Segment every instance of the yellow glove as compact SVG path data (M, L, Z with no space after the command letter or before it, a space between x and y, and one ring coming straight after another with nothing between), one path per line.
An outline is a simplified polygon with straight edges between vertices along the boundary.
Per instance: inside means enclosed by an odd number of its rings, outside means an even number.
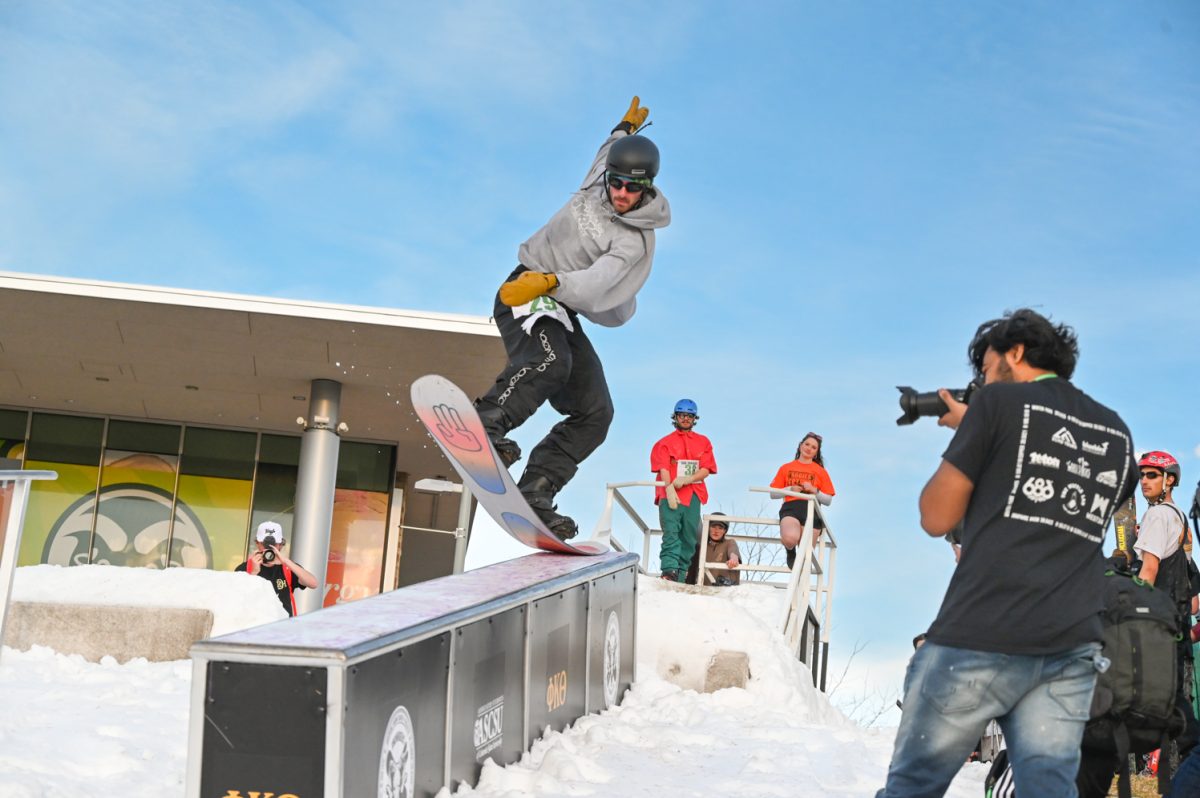
M537 297L550 293L558 286L558 281L554 274L546 274L534 271L527 271L522 273L515 279L504 283L499 290L499 299L506 305L513 307L519 306L529 302Z
M649 109L645 107L641 107L639 97L635 95L632 99L630 106L620 123L614 128L614 132L618 129L624 129L627 133L632 134L638 130L645 122L649 113Z

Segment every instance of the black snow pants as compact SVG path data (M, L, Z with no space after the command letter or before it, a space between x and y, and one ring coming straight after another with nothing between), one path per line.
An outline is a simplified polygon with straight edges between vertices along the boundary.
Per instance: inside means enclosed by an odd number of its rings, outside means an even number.
M535 323L530 333L526 333L508 306L496 296L493 315L508 355L508 363L492 387L476 404L481 414L499 407L507 431L520 426L546 401L566 418L556 424L529 454L522 482L529 478L544 475L558 491L575 475L579 464L604 442L613 417L613 406L601 363L575 312L567 309L574 328L572 332L554 318L543 318ZM521 265L508 279L512 279L528 269Z

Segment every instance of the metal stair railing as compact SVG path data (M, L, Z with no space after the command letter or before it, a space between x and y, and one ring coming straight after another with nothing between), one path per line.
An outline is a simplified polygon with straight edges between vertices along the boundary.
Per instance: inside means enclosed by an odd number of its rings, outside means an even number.
M607 538L610 546L617 551L624 552L628 550L620 540L612 534L612 518L614 506L620 506L643 534L643 548L638 567L639 573L648 574L645 563L649 562L651 537L662 535L661 529L651 528L620 491L625 488L636 487L660 487L665 484L660 481L630 481L630 482L607 483L604 508L593 533L593 538Z
M778 628L795 656L810 667L816 687L825 691L837 548L836 540L814 495L788 489L765 487L750 487L750 492L767 493L773 498L793 497L807 502L803 536L796 547L797 555L794 567L744 563L737 565L737 572L789 575L785 584L764 578L763 583L785 589L785 594ZM665 483L653 481L607 483L604 510L596 526L595 537L607 537L612 548L625 553L626 547L612 532L613 507L620 507L640 530L643 540L639 572L645 574L656 574L647 568L652 538L662 534L661 529L650 527L621 491L633 487L660 487ZM724 563L703 561L712 514L703 514L698 537L700 571L697 580L701 585L715 572L732 570ZM731 525L779 526L778 518L747 517L722 515L716 517ZM778 536L726 534L732 540L783 546ZM822 534L813 545L813 522L818 516L826 526Z

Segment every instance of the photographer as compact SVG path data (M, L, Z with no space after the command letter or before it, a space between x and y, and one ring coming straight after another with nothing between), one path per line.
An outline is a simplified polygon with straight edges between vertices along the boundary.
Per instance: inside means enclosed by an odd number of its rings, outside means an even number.
M939 391L949 410L938 423L958 430L920 498L921 525L930 536L943 537L961 521L961 557L926 642L914 655L904 686L904 710L886 783L876 798L942 795L993 717L1003 729L1019 795L1047 798L1075 796L1081 740L1101 658L1102 542L1111 513L1135 488L1135 472L1130 434L1119 416L1070 384L1079 352L1074 332L1026 308L981 324L968 349L969 360L984 384L966 405Z
M297 614L293 590L305 588L316 588L317 580L313 574L287 557L283 550L286 543L281 525L274 521L261 522L256 530L255 549L245 562L238 565L235 570L259 576L271 582L284 608L291 617Z

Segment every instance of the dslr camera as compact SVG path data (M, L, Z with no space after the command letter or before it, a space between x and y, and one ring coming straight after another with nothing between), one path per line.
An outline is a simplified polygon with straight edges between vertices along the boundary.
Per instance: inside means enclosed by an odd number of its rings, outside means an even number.
M899 401L902 414L896 421L897 425L910 425L922 416L939 417L949 412L949 408L936 391L926 392L918 392L907 386L896 386L901 394ZM981 385L980 380L975 380L962 389L951 389L950 393L958 402L968 403L972 395Z
M262 541L264 548L262 559L264 563L273 563L277 556L274 547L278 546L279 542L273 534L267 534Z

